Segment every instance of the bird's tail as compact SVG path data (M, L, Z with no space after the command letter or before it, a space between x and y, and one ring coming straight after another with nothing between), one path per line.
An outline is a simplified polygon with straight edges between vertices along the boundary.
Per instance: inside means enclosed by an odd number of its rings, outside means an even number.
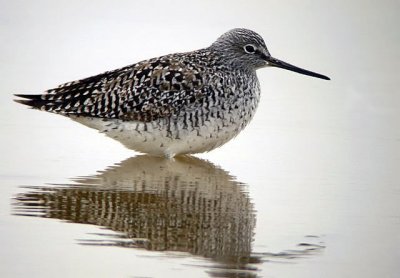
M58 114L67 115L71 114L78 115L86 115L88 111L84 111L85 106L82 106L83 103L88 103L87 110L92 103L88 101L89 96L83 92L68 92L66 93L44 94L32 95L34 94L15 94L16 98L17 97L21 99L14 99L15 102L31 107L31 108L54 113Z
M14 101L21 104L26 105L32 108L43 110L45 110L46 105L48 105L48 101L42 98L42 95L38 95L22 94L14 94L14 96L21 98L23 99L14 99Z

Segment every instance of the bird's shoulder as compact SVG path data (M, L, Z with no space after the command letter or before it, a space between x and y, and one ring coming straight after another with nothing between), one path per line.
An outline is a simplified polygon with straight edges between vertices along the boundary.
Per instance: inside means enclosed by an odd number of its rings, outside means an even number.
M133 72L125 74L121 79L122 84L118 93L119 97L124 100L119 117L124 120L149 121L164 117L168 117L176 114L183 110L193 109L208 93L207 76L211 75L214 70L210 65L204 62L205 55L201 55L198 53L177 53L141 62L136 64ZM114 91L108 87L107 92Z

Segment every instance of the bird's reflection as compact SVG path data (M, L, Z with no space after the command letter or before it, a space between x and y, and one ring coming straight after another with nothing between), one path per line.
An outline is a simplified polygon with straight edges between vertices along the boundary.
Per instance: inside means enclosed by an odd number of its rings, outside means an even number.
M246 186L238 182L224 170L204 160L192 157L182 157L171 160L148 156L139 156L128 159L93 176L74 179L74 184L31 188L30 192L17 195L15 207L17 214L65 220L76 223L92 224L105 227L123 234L124 238L116 237L108 241L84 241L85 244L103 245L101 244L143 248L161 251L182 251L210 258L215 262L238 269L247 269L246 265L257 259L251 257L251 246L255 224L255 214L252 203L245 190Z

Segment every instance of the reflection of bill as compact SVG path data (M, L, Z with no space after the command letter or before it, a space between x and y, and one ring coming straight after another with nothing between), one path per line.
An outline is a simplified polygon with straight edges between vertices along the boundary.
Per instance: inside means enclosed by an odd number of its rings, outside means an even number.
M230 263L250 261L251 247L255 223L255 215L252 204L243 186L225 171L201 159L190 157L182 157L171 160L147 156L138 156L126 160L94 176L74 179L75 184L53 187L38 187L33 191L17 196L16 211L18 215L29 215L66 220L76 223L92 224L107 227L114 231L123 232L129 240L113 240L111 244L144 248L151 250L160 250L183 251L212 258L217 261L223 261Z

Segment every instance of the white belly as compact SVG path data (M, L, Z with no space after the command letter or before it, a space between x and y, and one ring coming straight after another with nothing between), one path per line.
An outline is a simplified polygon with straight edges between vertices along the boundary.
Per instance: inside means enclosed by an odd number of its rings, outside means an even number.
M116 119L108 119L71 116L71 119L87 126L95 129L120 142L128 148L140 152L160 156L172 157L176 155L206 152L219 147L233 138L244 128L245 123L239 123L232 118L228 121L220 119L212 119L193 129L184 129L181 122L172 127L166 125L162 125L158 122L150 122L146 123L133 121L123 121Z

